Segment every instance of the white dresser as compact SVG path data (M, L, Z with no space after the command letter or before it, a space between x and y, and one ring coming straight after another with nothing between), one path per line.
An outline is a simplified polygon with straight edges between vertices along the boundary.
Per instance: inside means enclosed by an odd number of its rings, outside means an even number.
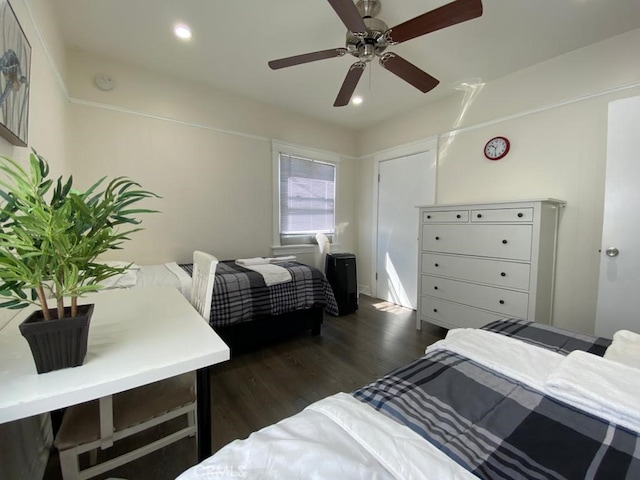
M516 317L549 324L552 317L556 243L559 212L565 202L554 199L538 199L525 201L475 204L456 204L419 207L419 262L417 327L420 331L423 320L446 328L478 328L496 319Z

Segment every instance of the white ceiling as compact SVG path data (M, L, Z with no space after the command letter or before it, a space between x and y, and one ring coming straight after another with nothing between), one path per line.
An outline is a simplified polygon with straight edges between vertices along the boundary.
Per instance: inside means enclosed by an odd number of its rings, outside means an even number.
M478 18L388 48L438 79L442 83L425 95L373 62L368 66L355 92L365 97L362 105L336 108L332 105L349 67L356 59L349 55L273 71L266 66L269 60L344 46L346 29L326 0L55 0L54 6L67 48L92 52L174 76L205 83L274 105L354 128L362 128L451 94L458 82L477 80L487 82L570 51L640 27L640 0L483 0L484 14ZM382 0L382 12L377 16L391 27L449 2L445 0ZM194 37L187 43L176 40L171 31L176 22L189 23Z

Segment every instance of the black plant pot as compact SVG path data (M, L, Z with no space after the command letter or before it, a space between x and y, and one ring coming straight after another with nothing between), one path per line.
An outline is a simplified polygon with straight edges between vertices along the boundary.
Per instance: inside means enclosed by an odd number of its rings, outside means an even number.
M41 309L35 312L19 325L21 333L29 343L38 374L55 370L82 365L86 354L90 319L93 313L94 304L78 306L78 315L74 317L66 316L61 319L44 320ZM71 307L64 307L65 315L70 315ZM55 309L49 309L53 317L57 314Z

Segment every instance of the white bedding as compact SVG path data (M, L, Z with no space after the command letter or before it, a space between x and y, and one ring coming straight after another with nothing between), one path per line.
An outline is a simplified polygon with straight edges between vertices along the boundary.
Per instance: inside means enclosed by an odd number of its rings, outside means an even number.
M612 423L623 426L635 432L640 432L640 407L638 403L640 396L640 369L621 364L611 360L580 351L574 351L564 358L560 366L549 375L545 387L546 393L592 414L603 418Z
M446 338L427 347L426 352L442 349L448 350L462 355L499 373L506 375L532 387L542 391L548 375L559 366L563 359L563 355L531 345L514 338L479 329L453 329L448 331Z
M299 480L354 479L371 480L394 479L454 480L471 480L477 478L409 429L380 414L348 394L340 393L310 405L300 413L254 433L247 440L236 440L223 448L213 456L183 473L177 480L234 479L241 478L250 479Z
M175 262L171 262L166 264L140 266L137 272L137 280L133 288L143 288L163 286L177 287L188 300L191 296L191 277Z
M605 353L604 358L615 361L628 366L636 368L640 368L640 334L626 330L618 330L613 336L612 343L607 349Z
M263 276L265 285L270 286L282 283L290 282L292 279L290 272L286 269L280 266L269 263L264 264L253 264L241 265L243 267L256 272Z
M258 257L243 259L238 259L234 262L240 266L260 274L263 278L267 286L271 286L283 283L290 282L292 278L290 273L287 269L275 264L292 260L296 260L294 256L288 256L290 257L270 258Z

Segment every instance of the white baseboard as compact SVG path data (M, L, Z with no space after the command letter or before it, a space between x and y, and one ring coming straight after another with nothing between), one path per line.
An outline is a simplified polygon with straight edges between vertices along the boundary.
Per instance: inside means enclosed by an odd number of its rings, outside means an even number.
M358 284L358 294L362 294L364 295L371 296L371 287L368 285Z

